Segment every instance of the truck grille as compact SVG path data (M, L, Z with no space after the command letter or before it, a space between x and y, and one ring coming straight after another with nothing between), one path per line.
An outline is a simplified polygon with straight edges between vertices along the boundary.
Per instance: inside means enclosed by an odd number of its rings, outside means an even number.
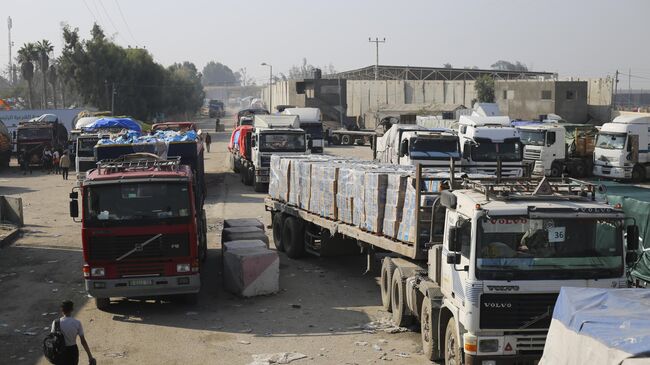
M261 166L259 166L263 168L266 167L270 167L271 157L270 155L264 155L260 156L260 160Z
M518 335L516 338L516 348L518 353L525 354L541 354L544 349L546 339L546 335L542 334L532 335L528 336L524 335Z
M541 159L541 152L539 151L533 150L529 150L525 149L524 151L523 158L526 160L537 160Z
M144 246L141 251L134 252L122 260L123 262L144 259L190 256L189 238L188 234L165 234ZM89 256L90 260L114 260L134 249L137 245L145 242L154 236L154 234L146 235L122 236L91 237L89 241Z
M121 277L137 276L146 275L157 275L162 276L165 272L165 263L155 262L150 263L144 262L146 263L128 263L118 264L115 266L117 275Z
M483 294L480 301L480 325L481 329L547 329L550 325L553 310L558 294L552 293L550 294Z

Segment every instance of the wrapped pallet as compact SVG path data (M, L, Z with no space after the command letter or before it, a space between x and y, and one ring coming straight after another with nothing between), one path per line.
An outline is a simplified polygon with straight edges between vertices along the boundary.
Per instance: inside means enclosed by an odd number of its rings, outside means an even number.
M382 225L382 231L387 237L396 238L402 217L404 206L404 202L406 191L406 186L409 176L407 172L397 171L388 175L387 180L386 197L383 224Z
M337 219L336 198L338 171L340 163L328 161L330 162L319 164L312 164L311 169L311 190L309 211L329 219Z
M288 172L288 198L287 202L291 205L298 207L300 206L300 199L302 194L302 190L306 187L302 184L301 184L303 177L300 175L299 164L308 161L308 162L317 160L309 155L303 155L299 156L293 156L290 158L284 158L289 160Z
M281 156L277 155L272 155L270 163L269 180L269 190L268 188L269 195L272 199L281 200L280 187L280 182L282 173L281 170Z
M369 166L359 166L351 172L352 200L352 209L353 215L352 223L356 226L362 228L365 223L365 173Z
M382 233L388 181L388 177L391 171L384 169L376 171L373 170L365 172L364 181L364 222L361 228L374 233Z
M336 200L337 198L338 219L348 224L352 224L353 206L353 195L352 172L356 169L357 165L355 164L344 164L339 169L339 173L337 187L337 193Z
M417 202L416 193L415 178L409 176L406 186L404 202L404 206L402 212L402 217L396 238L401 241L415 243L417 238L418 230L418 223L416 219L416 211L420 206L425 207L432 207L436 200L436 196L430 195L422 195L420 202ZM423 182L420 189L430 192L440 192L440 184L435 180L430 182ZM432 216L432 210L429 208L420 212L420 221L430 221ZM428 236L430 224L420 230L420 234Z

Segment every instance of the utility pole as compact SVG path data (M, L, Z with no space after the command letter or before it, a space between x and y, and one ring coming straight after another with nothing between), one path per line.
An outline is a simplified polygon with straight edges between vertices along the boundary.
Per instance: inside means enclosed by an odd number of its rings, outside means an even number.
M10 16L7 18L8 34L8 49L9 53L8 74L8 81L12 84L16 83L15 82L13 75L12 50L12 46L13 44L11 39L12 19Z
M369 37L369 42L374 43L375 43L376 47L376 60L374 74L375 72L375 80L379 80L379 44L381 43L385 43L387 39L383 38L381 41L377 36L374 41L373 39Z
M616 108L616 100L618 87L619 77L619 72L620 71L616 70L614 80L614 87L612 99L612 104L613 108Z
M632 100L631 85L631 68L629 69L628 78L628 108L631 108L632 104Z
M115 96L117 93L117 91L115 87L115 82L112 83L111 102L111 115L114 116L115 114Z

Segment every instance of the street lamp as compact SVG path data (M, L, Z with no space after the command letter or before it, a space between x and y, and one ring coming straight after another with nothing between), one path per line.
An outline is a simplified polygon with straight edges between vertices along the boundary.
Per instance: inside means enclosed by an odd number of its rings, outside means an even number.
M272 110L272 84L273 78L272 69L272 65L268 64L265 62L261 63L262 66L268 66L270 71L269 78L269 112L273 111Z

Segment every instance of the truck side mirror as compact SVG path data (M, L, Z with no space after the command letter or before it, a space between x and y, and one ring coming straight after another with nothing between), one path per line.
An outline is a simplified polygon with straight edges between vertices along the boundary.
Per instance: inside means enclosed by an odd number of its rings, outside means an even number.
M255 147L256 145L256 139L254 135L251 135L250 143L251 147Z
M626 242L627 250L632 251L637 251L639 247L639 227L636 225L628 225L626 231Z
M447 264L457 265L460 264L461 259L461 255L459 253L453 252L449 252L448 254L447 252L446 260Z
M449 232L449 251L452 252L461 252L462 242L460 242L460 238L458 233L460 228L456 227L450 227Z
M70 216L73 218L77 218L79 215L79 209L78 200L76 199L72 199L69 203Z
M69 193L69 198L72 199L78 199L78 192L76 191L72 191L74 192Z
M408 155L409 141L406 139L401 141L399 151L399 157L402 157Z
M554 132L547 132L547 146L552 146L556 141L556 133Z

